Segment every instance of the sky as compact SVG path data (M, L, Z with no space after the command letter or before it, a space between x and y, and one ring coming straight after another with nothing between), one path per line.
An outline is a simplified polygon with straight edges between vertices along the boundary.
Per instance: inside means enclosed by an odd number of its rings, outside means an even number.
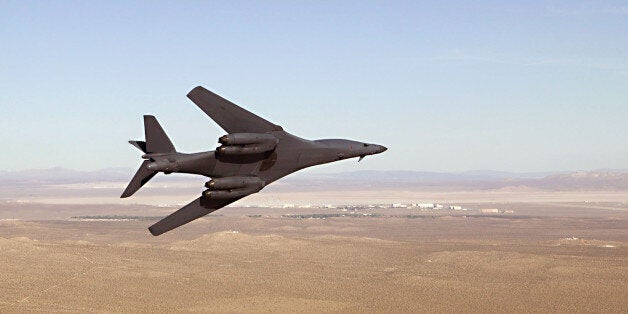
M84 170L139 166L141 153L126 142L143 138L142 114L155 114L179 151L190 152L214 150L218 137L225 133L184 96L196 85L203 86L299 136L312 139L344 138L385 145L390 149L383 154L368 157L358 165L353 159L322 167L322 171L384 170L461 171L485 169L518 172L589 170L607 168L628 169L628 4L624 1L270 1L59 1L0 1L0 170L63 167Z

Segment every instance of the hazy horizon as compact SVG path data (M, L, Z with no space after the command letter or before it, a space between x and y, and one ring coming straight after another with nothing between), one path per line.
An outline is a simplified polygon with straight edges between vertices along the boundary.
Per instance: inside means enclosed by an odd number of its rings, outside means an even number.
M362 168L344 169L345 168L331 170L325 167L327 164L322 166L306 168L291 175L294 176L301 174L305 175L310 174L322 175L327 174L335 174L365 172L373 171L378 172L397 172L420 173L466 174L469 173L493 173L516 174L545 174L568 173L591 172L627 172L628 168L606 168L584 169L570 169L558 170L536 171L512 171L496 169L473 169L453 171L449 171L445 170L441 171L426 169L366 169ZM114 170L134 172L138 168L131 166L115 166L85 169L62 166L58 166L12 169L4 169L0 168L0 172L15 172L42 171L61 170L83 172L100 172L110 170ZM179 175L190 175L183 173L173 173L168 176ZM355 160L348 160L348 162L352 161L355 162Z

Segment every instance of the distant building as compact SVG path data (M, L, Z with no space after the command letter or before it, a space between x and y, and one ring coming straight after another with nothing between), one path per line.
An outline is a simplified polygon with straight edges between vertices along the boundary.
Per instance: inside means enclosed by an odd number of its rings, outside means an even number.
M490 208L488 209L480 209L480 212L483 213L499 213L499 209L494 208Z
M421 204L417 204L417 207L422 208L434 208L435 206L435 204L429 203L425 203Z
M293 204L283 204L282 208L293 208L296 206Z
M396 203L398 204L392 204L392 206L390 207L395 208L405 208L408 206L404 204L400 204Z
M453 210L462 210L462 206L453 205L448 207L450 208L448 209Z
M443 209L444 207L444 205L440 204L434 204L434 208L437 209Z

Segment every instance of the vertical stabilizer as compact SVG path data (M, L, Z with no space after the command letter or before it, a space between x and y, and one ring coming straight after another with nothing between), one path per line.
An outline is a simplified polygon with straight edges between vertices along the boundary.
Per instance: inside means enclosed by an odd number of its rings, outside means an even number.
M172 153L176 152L174 146L161 126L155 117L151 115L145 115L144 118L145 135L146 149L146 153Z

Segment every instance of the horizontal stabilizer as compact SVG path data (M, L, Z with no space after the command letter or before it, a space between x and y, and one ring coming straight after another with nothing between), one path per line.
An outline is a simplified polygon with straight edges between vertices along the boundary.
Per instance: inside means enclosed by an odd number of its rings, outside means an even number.
M280 126L274 124L242 108L214 93L200 86L198 86L188 93L187 97L192 100L195 104L228 133L263 133L283 130Z
M146 149L146 142L142 141L134 141L130 140L129 143L140 150L145 153L147 152Z
M146 153L172 153L176 152L174 146L161 126L155 117L150 115L145 115L144 120L146 147Z
M121 198L125 198L131 196L153 177L157 172L148 169L147 166L151 161L145 160L140 166L136 173L125 190L121 196Z
M208 199L202 196L201 196L177 211L166 217L148 228L152 235L156 236L164 233L204 216L225 206L239 199L240 198L228 199L218 199L220 200Z

